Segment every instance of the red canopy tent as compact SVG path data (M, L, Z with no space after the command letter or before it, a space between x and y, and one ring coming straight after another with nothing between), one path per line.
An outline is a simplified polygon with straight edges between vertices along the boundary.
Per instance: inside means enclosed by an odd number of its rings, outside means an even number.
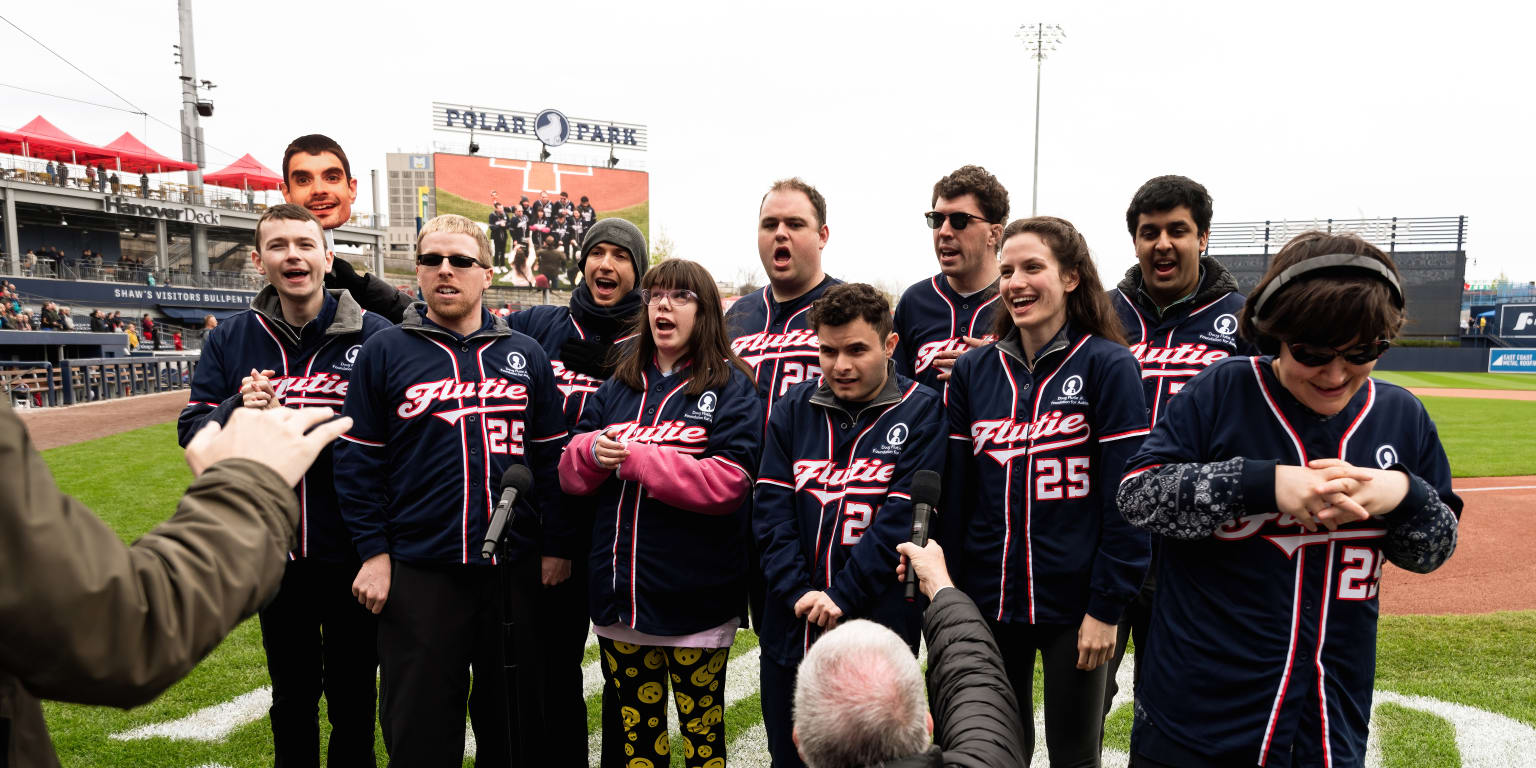
M111 162L115 166L119 156L117 152L83 142L65 133L40 115L11 134L20 137L21 154L35 158L80 164L91 164Z
M129 132L126 132L103 148L117 152L120 159L120 170L128 172L154 173L197 170L195 164L174 160L157 152L141 142ZM4 138L0 135L0 145L3 145Z
M8 131L0 130L0 154L22 155L23 151L23 147L24 137L22 135L14 133Z
M247 153L223 170L203 175L203 182L207 184L240 189L263 190L276 190L282 179L277 173L267 168Z

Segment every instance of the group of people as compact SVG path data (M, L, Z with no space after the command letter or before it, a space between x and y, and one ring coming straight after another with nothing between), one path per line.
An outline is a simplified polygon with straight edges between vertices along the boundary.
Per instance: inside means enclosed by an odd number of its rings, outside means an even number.
M121 194L121 181L116 171L109 173L99 162L95 167L85 163L83 175L85 188L98 191L105 194L109 187L113 195ZM61 161L57 163L50 160L46 165L44 171L49 183L62 187L67 187L71 172L70 165ZM139 179L140 197L147 197L150 182L146 173L141 173Z
M487 219L489 237L493 245L492 264L498 269L510 267L513 284L555 288L561 274L567 274L570 287L574 287L576 252L586 233L596 225L597 213L588 196L580 196L579 203L572 201L568 192L561 192L557 199L551 199L546 191L533 201L523 195L517 204L504 206L493 191L492 210ZM533 262L528 261L530 253L535 255Z
M961 754L990 765L1027 762L1032 751L1034 656L1042 654L1046 745L1054 766L1097 765L1115 674L1130 636L1136 641L1135 766L1363 765L1381 563L1428 572L1452 553L1460 507L1433 424L1408 392L1368 377L1404 321L1402 282L1390 256L1353 235L1305 234L1285 246L1249 300L1205 249L1213 205L1204 187L1182 176L1155 177L1134 193L1125 218L1138 263L1108 291L1077 228L1054 216L1010 220L1007 190L985 169L966 165L936 182L926 216L939 273L908 288L893 311L879 290L826 275L827 201L800 178L775 182L760 201L756 245L770 284L724 311L714 280L701 265L673 258L651 266L641 231L622 219L597 219L580 239L571 301L499 316L481 302L496 265L495 233L455 214L429 220L417 237L418 300L334 258L327 230L345 221L357 189L343 149L322 135L299 137L283 155L284 200L259 220L252 262L269 283L251 305L209 334L177 432L183 443L244 409L338 407L351 425L298 482L299 532L277 596L261 613L278 762L316 763L318 697L326 695L333 764L372 762L375 706L392 764L458 764L467 706L481 765L586 765L588 746L581 668L588 629L598 637L604 766L655 766L669 762L668 711L675 705L688 767L726 764L727 658L736 633L749 625L760 639L760 701L774 765L939 764ZM916 691L888 692L885 682L912 679L926 612L928 632L961 625L971 661L930 666L937 722ZM916 517L936 505L929 537L953 556L947 572L909 543ZM976 706L942 706L976 665L998 674ZM906 599L898 552L912 555L927 599ZM517 490L503 533L491 530L509 486Z

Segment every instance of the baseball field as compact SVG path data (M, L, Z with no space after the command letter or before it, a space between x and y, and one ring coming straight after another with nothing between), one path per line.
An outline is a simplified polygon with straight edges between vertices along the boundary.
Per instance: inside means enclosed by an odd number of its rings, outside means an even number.
M1369 765L1424 768L1536 766L1536 558L1525 534L1536 500L1536 443L1528 434L1536 419L1536 377L1480 374L1381 373L1379 377L1414 388L1438 424L1465 507L1458 551L1441 570L1423 577L1388 568L1382 591L1376 691ZM257 623L243 623L194 672L153 703L130 711L50 703L45 709L56 747L65 766L259 767L273 762L267 712L270 692ZM63 490L93 509L128 542L167 517L190 479L175 441L174 418L186 397L182 393L22 414ZM733 766L768 766L757 696L757 655L754 635L740 632L727 673L726 713L729 763ZM1106 766L1125 766L1129 738L1128 663L1106 737ZM589 717L595 735L599 683L593 644L585 668Z

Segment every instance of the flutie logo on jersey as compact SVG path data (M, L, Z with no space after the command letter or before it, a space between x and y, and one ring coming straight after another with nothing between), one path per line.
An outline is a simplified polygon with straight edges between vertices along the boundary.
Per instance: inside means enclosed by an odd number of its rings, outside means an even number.
M349 382L334 373L320 372L308 376L290 377L275 377L270 380L279 400L304 395L328 395L337 400L345 397Z
M343 359L333 364L332 367L337 370L348 371L352 370L361 347L361 345L353 345L344 354Z
M881 455L900 455L902 447L909 437L909 427L904 423L898 423L887 431L884 444L875 448L872 452Z
M646 426L633 421L610 425L602 430L609 438L621 443L638 442L672 447L685 452L696 453L702 450L708 444L708 429L700 426L692 426L681 420L659 422L652 426Z
M521 384L515 384L503 379L489 379L479 382L462 382L452 378L409 385L404 392L406 400L398 406L396 413L401 419L410 419L422 414L435 402L445 402L469 399L512 401L506 404L474 406L439 412L434 414L450 424L456 424L463 416L475 413L486 413L525 410L528 404L527 387Z
M1214 538L1227 541L1238 541L1248 539L1263 530L1271 523L1280 530L1265 534L1262 538L1278 547L1288 559L1293 557L1296 551L1305 545L1326 543L1330 541L1379 538L1385 535L1385 529L1347 529L1334 531L1322 530L1311 532L1283 533L1287 529L1301 529L1301 522L1287 513L1269 512L1259 514L1242 516L1221 525L1211 534Z
M832 460L801 460L794 462L795 491L806 490L818 499L823 505L841 498L847 493L854 492L862 494L883 493L893 477L895 465L878 459L855 458L847 468L838 467ZM877 488L842 489L835 491L825 490L832 486L846 486L853 484L877 485ZM806 488L813 483L820 488Z
M717 394L713 391L707 391L699 397L694 408L690 409L684 418L711 421L717 406Z
M1238 325L1238 321L1234 314L1226 313L1217 317L1213 323L1213 327L1216 332L1222 336L1231 337L1236 333Z
M1060 390L1060 395L1053 400L1051 405L1056 406L1067 405L1082 406L1087 405L1086 399L1080 396L1084 387L1083 377L1074 374L1063 381Z
M971 426L971 437L973 444L973 455L979 455L984 451L1001 466L1006 466L1013 458L1028 453L1032 446L1012 446L1017 442L1032 442L1052 437L1077 438L1064 441L1068 444L1078 444L1088 439L1088 427L1085 415L1076 413L1064 415L1062 411L1053 410L1033 422L1000 419L974 421ZM1066 447L1063 445L1052 445L1047 447ZM999 447L987 449L988 444Z
M1166 366L1181 365L1200 368L1204 368L1230 356L1230 352L1223 349L1211 349L1207 344L1198 344L1182 343L1174 347L1152 347L1144 342L1133 345L1130 350L1141 365L1160 364ZM1231 344L1231 339L1226 339L1226 343Z
M766 360L789 357L799 357L809 352L814 353L819 351L819 338L813 330L796 329L780 334L761 332L740 337L732 341L731 348L750 366L755 368Z
M528 381L529 377L526 358L519 352L514 351L507 354L505 367L500 368L499 371L507 375Z
M557 387L566 399L574 394L595 392L603 384L601 380L567 369L561 360L552 360L551 363L554 377L557 383Z
M1399 459L1395 447L1390 444L1384 444L1379 446L1375 453L1375 459L1381 469L1385 470L1398 463Z

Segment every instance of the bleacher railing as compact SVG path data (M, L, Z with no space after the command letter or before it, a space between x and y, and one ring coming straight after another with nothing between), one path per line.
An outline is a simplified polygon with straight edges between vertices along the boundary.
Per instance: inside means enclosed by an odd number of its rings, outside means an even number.
M68 359L58 362L0 361L0 388L13 403L38 407L64 405L121 398L136 395L188 389L199 359L197 355L180 354L176 356L135 356L111 358Z

